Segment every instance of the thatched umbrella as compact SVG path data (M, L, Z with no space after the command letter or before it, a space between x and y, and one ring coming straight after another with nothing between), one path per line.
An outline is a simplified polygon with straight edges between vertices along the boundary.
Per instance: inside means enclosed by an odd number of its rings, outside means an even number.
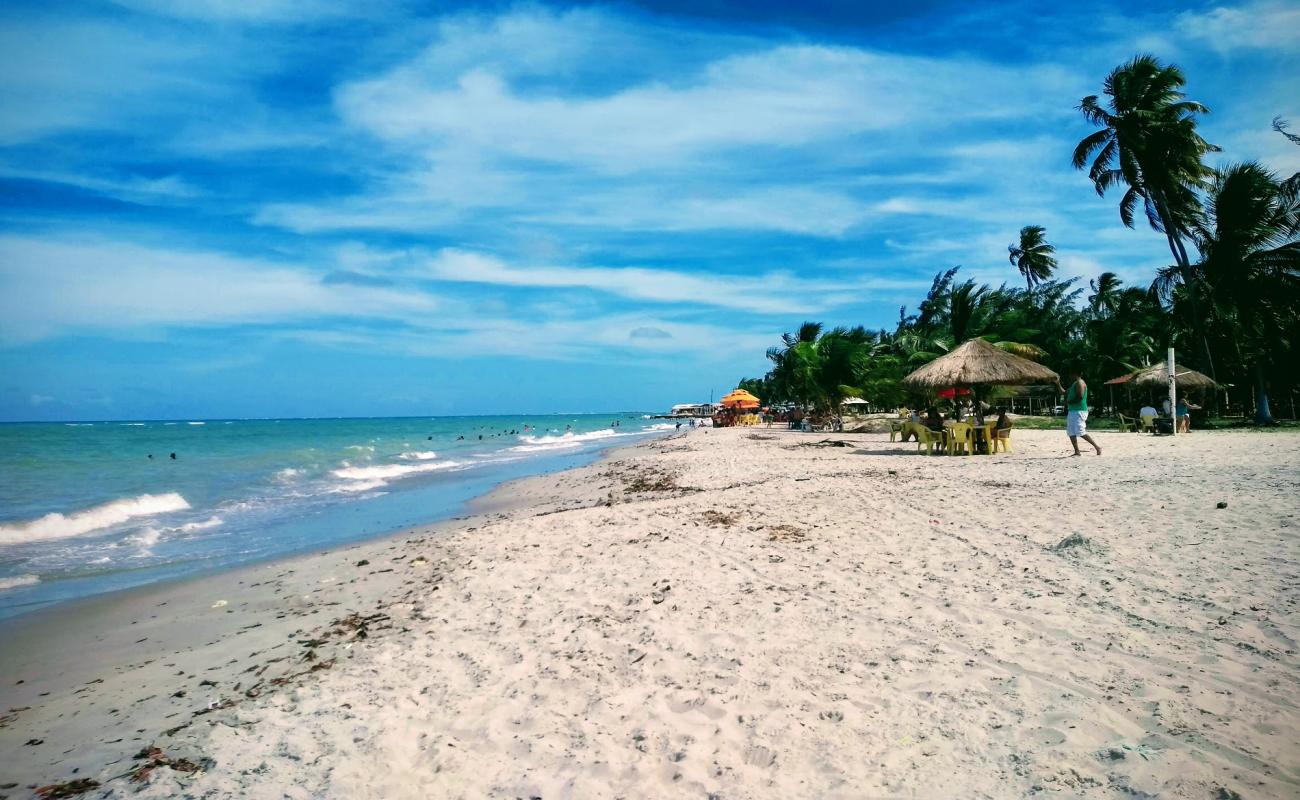
M1042 365L1000 349L980 338L974 338L916 370L903 379L904 383L915 388L967 387L1054 384L1059 380L1058 374Z
M1168 384L1168 371L1166 363L1163 361L1130 374L1125 382L1131 385L1146 388L1165 388ZM1178 392L1193 390L1213 390L1217 385L1214 380L1200 372L1184 368L1176 368L1175 381Z

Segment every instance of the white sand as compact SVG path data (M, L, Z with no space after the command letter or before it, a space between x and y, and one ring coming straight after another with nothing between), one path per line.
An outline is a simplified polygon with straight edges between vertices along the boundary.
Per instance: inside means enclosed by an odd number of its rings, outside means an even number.
M952 458L918 456L883 435L828 435L757 429L701 431L620 452L609 462L508 487L507 499L530 506L449 526L446 534L411 543L399 539L153 591L114 611L114 644L69 668L68 638L25 629L24 661L3 655L5 706L31 706L0 728L0 761L23 782L121 774L143 743L206 765L198 775L158 768L143 785L147 796L403 798L430 797L1018 797L1039 793L1062 797L1258 798L1300 796L1299 547L1300 437L1293 434L1201 433L1176 439L1099 433L1106 455L1070 459L1062 432L1017 431L1010 456ZM243 696L253 672L281 653L262 679L338 659L334 666ZM144 612L157 639L143 668L121 669ZM353 627L325 624L350 612L383 613L359 640ZM171 698L215 663L218 686ZM219 587L245 580L226 608L210 609ZM138 786L117 778L95 792L131 794ZM197 717L207 698L236 704ZM87 711L90 701L121 707L116 715ZM845 448L805 446L826 439L853 442ZM193 723L169 736L160 732L172 721ZM129 707L146 685L156 698ZM212 633L186 642L177 630ZM11 670L30 677L13 687Z

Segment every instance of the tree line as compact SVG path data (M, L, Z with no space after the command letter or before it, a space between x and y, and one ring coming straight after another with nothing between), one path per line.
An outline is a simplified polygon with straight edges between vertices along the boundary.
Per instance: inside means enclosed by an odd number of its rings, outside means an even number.
M1078 143L1071 158L1075 169L1086 170L1098 196L1119 193L1119 221L1133 229L1141 218L1168 243L1172 264L1158 270L1148 284L1126 285L1111 271L1082 286L1078 279L1056 280L1057 256L1042 225L1026 225L1008 249L1008 260L1024 280L1024 287L991 286L960 279L957 266L938 273L914 312L902 307L894 330L836 327L808 321L766 353L772 367L763 378L743 380L740 385L770 403L789 402L830 411L851 395L888 408L913 400L900 381L908 372L975 336L1064 372L1072 365L1097 378L1112 378L1162 359L1167 346L1177 348L1180 364L1198 369L1222 384L1235 405L1253 410L1257 424L1273 424L1270 397L1296 391L1300 329L1300 173L1283 179L1255 161L1233 162L1214 170L1204 160L1221 149L1201 138L1196 121L1210 109L1184 95L1185 77L1178 67L1142 54L1112 70L1103 82L1103 95L1083 97L1078 110L1097 129ZM1272 127L1298 146L1300 139L1280 117Z

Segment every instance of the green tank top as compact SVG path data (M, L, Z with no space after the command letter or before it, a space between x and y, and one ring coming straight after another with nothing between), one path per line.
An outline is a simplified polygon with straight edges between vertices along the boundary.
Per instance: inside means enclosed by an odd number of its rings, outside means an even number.
M1067 392L1067 409L1070 411L1086 411L1088 407L1087 398L1087 388L1085 383L1081 395L1076 395L1078 384L1079 383L1072 383Z

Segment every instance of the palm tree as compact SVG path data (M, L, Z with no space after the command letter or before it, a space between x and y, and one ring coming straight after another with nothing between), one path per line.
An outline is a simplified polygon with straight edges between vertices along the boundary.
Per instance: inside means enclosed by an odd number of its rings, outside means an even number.
M1279 116L1274 118L1272 121L1273 130L1281 134L1294 144L1300 145L1300 135L1294 134L1289 131L1289 124L1286 120Z
M1196 132L1196 115L1209 113L1209 109L1200 103L1183 99L1184 75L1176 65L1164 65L1150 55L1140 55L1113 70L1104 81L1104 93L1109 96L1109 110L1101 106L1097 95L1084 97L1079 107L1087 121L1102 127L1082 140L1075 148L1072 165L1081 170L1092 160L1089 176L1101 197L1110 187L1121 183L1129 186L1119 205L1123 223L1132 228L1135 208L1141 200L1151 226L1166 235L1176 262L1184 267L1189 263L1182 241L1197 210L1196 190L1203 187L1211 173L1201 160L1206 153L1219 151Z
M1272 128L1294 144L1300 145L1300 135L1295 134L1290 132L1288 122L1280 117L1275 117L1272 122ZM1285 181L1285 185L1290 188L1300 191L1300 172L1297 172Z
M1243 360L1247 360L1257 386L1256 420L1260 425L1273 423L1269 406L1267 372L1273 364L1282 363L1282 354L1294 345L1286 339L1286 331L1295 329L1300 297L1300 192L1292 184L1279 182L1276 176L1254 161L1230 166L1216 174L1208 191L1205 213L1192 231L1202 258L1189 271L1164 269L1157 280L1167 289L1177 291L1179 283L1188 302L1198 300L1217 317L1230 321L1235 332L1233 343Z
M796 333L785 333L782 337L783 347L771 347L766 354L773 366L765 378L773 399L785 399L823 410L837 410L846 396L861 394L860 385L872 358L884 350L877 336L861 328L837 328L823 332L822 323L805 322Z
M1091 159L1089 177L1101 197L1110 187L1122 184L1128 187L1120 202L1120 215L1124 224L1132 228L1135 210L1140 200L1152 229L1164 233L1177 267L1190 275L1191 264L1184 243L1200 210L1196 192L1207 184L1212 171L1201 161L1206 153L1219 151L1200 136L1196 128L1196 116L1210 111L1199 102L1186 100L1182 89L1187 81L1177 65L1165 65L1151 55L1140 55L1114 69L1104 80L1104 93L1109 97L1108 108L1103 108L1097 95L1084 97L1079 107L1087 121L1102 127L1079 142L1073 153L1073 167L1083 170ZM1214 370L1207 337L1201 335L1211 375Z
M1103 318L1111 316L1115 313L1119 302L1122 283L1116 274L1108 271L1103 273L1090 283L1093 293L1089 298L1089 309L1095 317Z
M1045 227L1034 225L1024 226L1020 231L1018 244L1013 244L1008 247L1010 263L1017 268L1026 281L1027 288L1032 291L1035 285L1049 279L1058 265L1054 256L1055 248L1045 240Z
M1115 375L1149 365L1157 347L1157 334L1168 327L1168 315L1153 292L1136 287L1126 287L1114 272L1105 272L1089 283L1093 293L1088 299L1087 319L1083 333L1087 365L1098 375Z
M816 322L804 322L795 333L782 333L783 347L768 348L766 356L774 364L768 376L773 389L774 400L790 400L803 404L810 402L816 395L816 375L819 368L816 347L823 325Z

